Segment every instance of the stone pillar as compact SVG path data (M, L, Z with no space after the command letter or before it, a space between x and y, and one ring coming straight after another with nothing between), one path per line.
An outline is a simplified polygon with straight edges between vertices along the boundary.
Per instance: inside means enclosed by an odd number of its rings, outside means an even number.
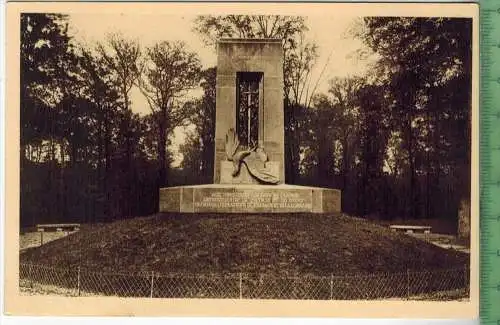
M284 162L284 136L283 79L283 52L281 40L277 39L221 39L218 43L217 79L216 84L216 111L214 183L252 183L257 182L247 175L241 175L237 180L226 174L230 171L231 163L227 161L225 151L225 136L230 128L236 129L237 95L237 72L258 72L262 74L263 78L261 90L262 109L259 113L264 116L259 116L259 143L263 145L269 159L269 163L272 169L277 170L281 183L285 183Z

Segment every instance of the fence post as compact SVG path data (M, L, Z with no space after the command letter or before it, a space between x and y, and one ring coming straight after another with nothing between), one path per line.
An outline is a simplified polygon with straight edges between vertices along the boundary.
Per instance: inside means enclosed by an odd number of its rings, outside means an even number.
M79 297L81 293L81 268L82 267L78 266L77 283L77 293Z
M150 294L150 298L153 298L153 294L154 282L154 271L152 271L151 274L151 281Z
M407 269L407 296L408 300L410 297L410 271L411 270Z
M333 300L333 274L331 274L330 279L330 300Z
M242 299L243 295L242 290L242 273L239 273L239 299Z

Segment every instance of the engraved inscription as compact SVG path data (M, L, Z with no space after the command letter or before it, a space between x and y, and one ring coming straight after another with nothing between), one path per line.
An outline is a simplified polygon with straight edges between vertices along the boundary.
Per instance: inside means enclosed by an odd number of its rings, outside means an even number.
M304 193L297 192L257 191L248 191L243 190L239 191L212 191L206 195L199 195L197 199L194 203L194 208L213 209L244 209L251 210L270 209L268 210L277 209L310 210L312 205L311 196Z

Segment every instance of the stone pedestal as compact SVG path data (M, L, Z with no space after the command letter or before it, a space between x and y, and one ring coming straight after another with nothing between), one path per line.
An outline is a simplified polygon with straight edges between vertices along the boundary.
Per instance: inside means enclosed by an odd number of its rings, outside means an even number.
M160 212L205 213L295 213L299 212L322 213L341 213L341 190L289 185L278 185L274 186L245 184L209 184L205 185L184 186L164 188L160 189L160 201L159 208Z

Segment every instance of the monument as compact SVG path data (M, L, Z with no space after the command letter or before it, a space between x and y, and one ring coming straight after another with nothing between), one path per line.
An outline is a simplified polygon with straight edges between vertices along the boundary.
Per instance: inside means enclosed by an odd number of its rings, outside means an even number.
M284 157L283 59L283 51L280 39L221 39L218 43L218 60L217 65L214 182L209 184L160 188L159 212L218 213L291 213L295 212L336 213L341 211L341 190L291 185L285 184Z

